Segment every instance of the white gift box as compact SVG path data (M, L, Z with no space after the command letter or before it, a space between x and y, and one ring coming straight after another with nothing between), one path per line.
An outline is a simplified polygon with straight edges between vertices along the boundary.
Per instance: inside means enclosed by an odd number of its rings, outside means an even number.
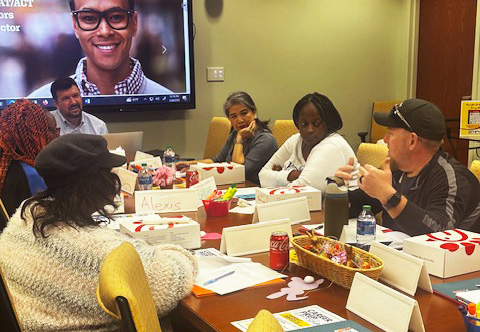
M212 164L199 163L190 167L192 170L196 170L198 173L200 181L210 177L214 177L216 185L220 185L238 183L245 182L245 166L240 164L227 162L221 163L210 163Z
M405 239L403 250L404 252L424 260L429 274L444 278L455 276L480 270L480 234L459 229L454 229L440 232L417 236Z
M321 210L322 206L322 198L321 191L315 188L306 185L304 186L294 186L282 187L264 188L260 188L256 189L256 203L259 204L266 203L304 196L307 197L308 206L310 211Z
M175 244L187 249L193 249L200 248L201 246L200 226L198 222L184 216L162 218L159 216L156 218L150 216L136 221L132 219L124 218L119 220L120 228L120 232L135 238L142 239L153 245L164 244ZM154 224L158 222L164 224Z

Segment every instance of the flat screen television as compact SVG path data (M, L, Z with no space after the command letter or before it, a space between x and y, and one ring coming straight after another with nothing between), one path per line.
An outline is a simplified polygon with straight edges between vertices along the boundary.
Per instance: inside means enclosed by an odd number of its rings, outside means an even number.
M92 113L119 111L187 109L195 108L193 43L192 0L76 0L72 11L68 0L0 0L0 108L4 108L19 98L27 98L47 109L55 109L49 86L55 78L72 76L80 86L85 109ZM127 60L130 73L127 79L123 78L110 93L89 82L94 81L93 69L100 68L94 75L101 80L106 77L101 70L112 70L101 66L116 66L122 57ZM120 75L121 70L108 72Z

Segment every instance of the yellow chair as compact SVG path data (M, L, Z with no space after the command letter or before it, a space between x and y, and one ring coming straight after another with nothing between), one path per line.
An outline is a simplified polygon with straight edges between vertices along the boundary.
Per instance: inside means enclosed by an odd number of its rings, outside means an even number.
M17 315L7 284L1 269L0 270L0 326L2 329L2 331L20 332L22 331L22 327Z
M111 252L104 261L101 267L97 289L97 299L100 306L106 313L118 319L122 320L123 331L134 332L157 332L161 330L153 298L147 280L143 265L137 252L131 243L125 242Z
M361 166L362 165L369 164L376 167L380 167L385 159L388 155L388 149L387 145L383 144L365 143L360 143L357 152L357 159Z
M252 322L248 327L247 332L283 332L283 329L277 320L268 310L262 309L257 314Z
M216 156L224 145L231 130L231 124L229 119L225 117L213 117L211 121L209 129L203 158L206 159L212 158Z
M279 148L289 137L299 132L295 125L293 120L275 120L274 125L272 131L272 133L276 140Z
M473 160L470 166L470 170L477 178L480 182L480 160Z
M370 131L370 137L369 142L374 143L383 138L387 132L387 128L379 125L374 121L373 113L378 112L388 113L392 109L394 105L400 103L402 100L393 100L389 101L376 101L373 103L371 120ZM361 142L366 142L366 136L369 132L362 132L357 134L361 137Z

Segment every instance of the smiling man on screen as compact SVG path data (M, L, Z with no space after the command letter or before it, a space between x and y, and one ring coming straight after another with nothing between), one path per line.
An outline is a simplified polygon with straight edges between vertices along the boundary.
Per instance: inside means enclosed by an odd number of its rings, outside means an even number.
M140 62L129 56L133 37L137 35L138 21L138 14L134 8L134 0L69 0L72 17L73 28L76 36L86 56L80 60L73 76L81 91L81 96L104 95L153 94L172 93L169 89L147 78L143 72ZM51 82L31 93L28 97L31 98L48 96Z

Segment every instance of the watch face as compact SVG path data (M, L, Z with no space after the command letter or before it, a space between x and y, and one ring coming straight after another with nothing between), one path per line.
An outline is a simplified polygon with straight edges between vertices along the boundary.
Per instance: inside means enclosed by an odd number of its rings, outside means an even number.
M387 200L387 205L390 207L394 207L398 205L400 203L401 199L401 196L398 192L396 193L390 197L388 201Z

